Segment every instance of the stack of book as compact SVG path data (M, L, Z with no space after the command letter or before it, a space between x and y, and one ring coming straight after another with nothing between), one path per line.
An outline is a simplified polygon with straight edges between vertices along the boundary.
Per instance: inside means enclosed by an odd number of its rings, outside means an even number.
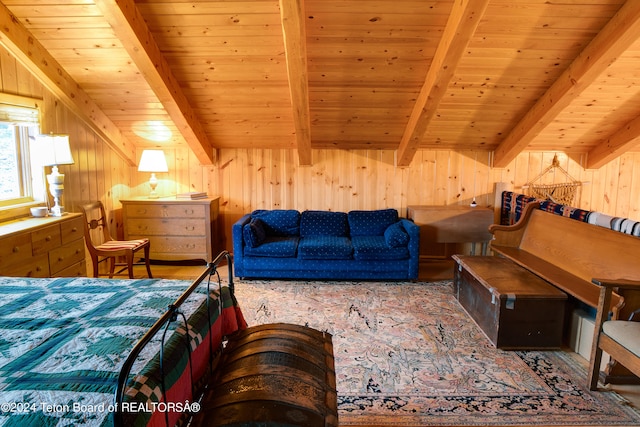
M176 195L176 198L181 199L200 199L208 197L206 192L188 192L186 193L181 193Z

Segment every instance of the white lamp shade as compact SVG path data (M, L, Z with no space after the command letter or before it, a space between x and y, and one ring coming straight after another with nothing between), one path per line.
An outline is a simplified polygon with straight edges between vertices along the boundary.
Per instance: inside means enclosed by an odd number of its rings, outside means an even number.
M168 167L164 153L162 150L144 150L142 153L138 169L138 171L143 172L168 172Z
M66 165L74 164L74 162L70 148L68 135L39 135L35 138L38 145L37 150L38 156L43 162L43 166Z

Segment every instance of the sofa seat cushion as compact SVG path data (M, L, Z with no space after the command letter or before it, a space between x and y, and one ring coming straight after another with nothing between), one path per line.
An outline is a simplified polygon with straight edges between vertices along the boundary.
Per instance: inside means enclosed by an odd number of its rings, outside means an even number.
M245 256L262 257L270 257L281 258L296 257L299 239L296 235L293 237L266 237L262 244L255 247L245 246Z
M348 227L347 214L343 212L321 211L305 211L301 213L300 224L300 237L319 236L329 236L348 237Z
M357 260L399 260L409 258L409 252L406 246L400 247L390 247L388 246L384 236L356 236L351 239L354 250L354 258Z
M275 236L282 237L299 236L300 214L297 210L254 210L251 215L252 219L260 218L263 227L267 236Z
M398 221L398 212L394 209L381 209L383 210L363 211L350 211L348 214L348 221L351 236L383 236L386 229L392 224Z
M353 248L349 237L329 236L310 236L301 238L298 247L298 257L302 259L352 259Z

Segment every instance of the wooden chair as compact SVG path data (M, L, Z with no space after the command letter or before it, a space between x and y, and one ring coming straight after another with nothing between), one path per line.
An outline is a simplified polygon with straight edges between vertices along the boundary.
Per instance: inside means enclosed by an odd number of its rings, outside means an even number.
M133 263L134 254L140 250L144 250L144 260L149 278L152 278L149 256L150 246L150 242L147 238L123 241L113 239L110 233L104 207L102 202L98 201L80 206L85 218L84 225L85 240L92 260L94 277L99 277L99 263L108 259L109 261L109 278L113 277L116 265L126 267L128 271L129 278L133 279L133 265L142 265L142 263ZM117 263L117 257L124 257L127 263Z
M621 364L634 374L640 377L640 321L634 321L635 315L640 314L640 309L633 311L628 320L609 320L609 310L613 288L633 290L640 290L640 281L624 280L613 280L593 279L593 283L601 286L599 301L595 322L595 330L590 359L590 367L588 383L591 390L597 390L598 381L600 376L600 368L603 351L610 355L612 359Z

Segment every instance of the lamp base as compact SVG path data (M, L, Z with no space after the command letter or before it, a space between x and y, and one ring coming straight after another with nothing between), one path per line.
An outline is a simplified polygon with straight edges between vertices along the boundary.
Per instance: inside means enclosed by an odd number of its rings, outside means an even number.
M68 214L69 213L64 210L64 207L61 206L55 207L56 206L52 207L49 213L49 216L56 217L60 217Z

